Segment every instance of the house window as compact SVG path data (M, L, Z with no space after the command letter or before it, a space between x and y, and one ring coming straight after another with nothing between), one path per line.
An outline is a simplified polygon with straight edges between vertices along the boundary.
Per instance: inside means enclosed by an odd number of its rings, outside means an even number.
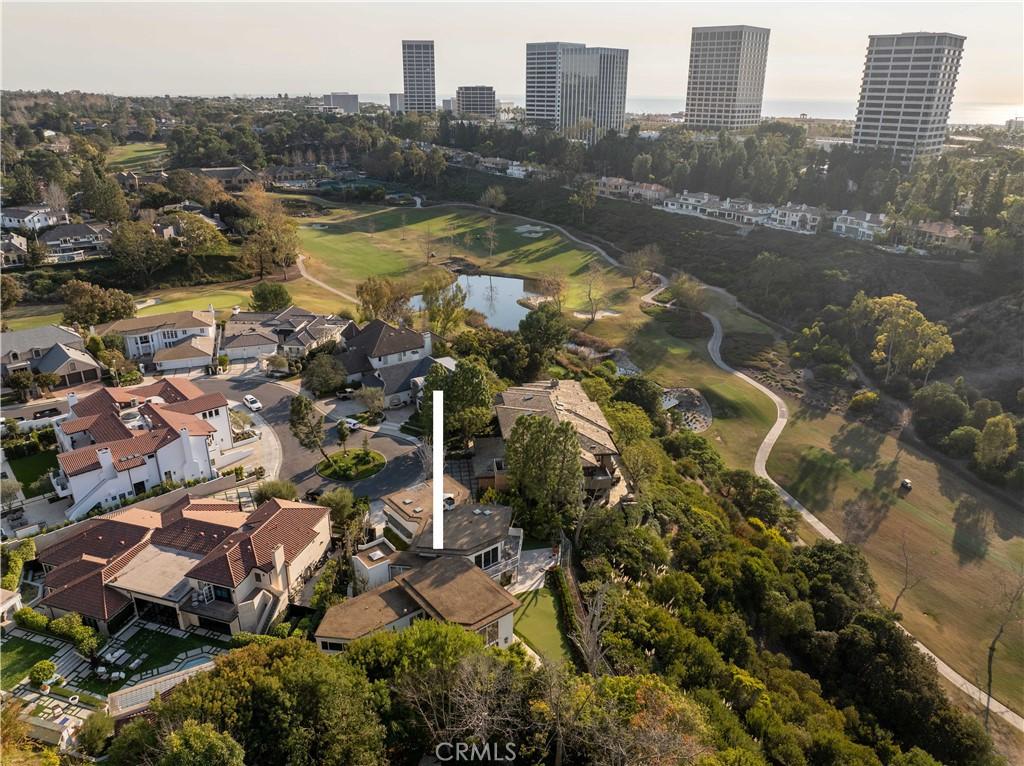
M69 368L68 366L69 371L74 372L77 368L76 363L72 361L73 362L69 362Z
M258 572L256 572L255 574L254 572L255 582L260 583L262 582L262 575Z
M499 562L499 550L497 546L475 555L474 560L477 566L482 569L486 569Z
M11 353L11 357L12 361L17 361L19 360L19 356L18 352L12 351Z
M213 586L213 595L215 600L229 603L233 603L232 593L231 589L218 586Z
M485 644L489 646L498 644L499 638L499 633L498 622L495 621L477 631L485 640Z
M40 358L42 354L41 353L40 349L36 348L32 348L32 354L34 358Z
M331 651L340 651L344 648L344 644L339 642L334 642L322 640L320 643L322 650Z
M141 344L149 344L151 341L149 335L142 335L138 337L138 342Z

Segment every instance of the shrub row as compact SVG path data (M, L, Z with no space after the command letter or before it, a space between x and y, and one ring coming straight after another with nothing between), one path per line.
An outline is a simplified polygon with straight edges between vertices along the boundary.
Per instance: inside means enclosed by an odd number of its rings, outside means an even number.
M557 604L560 619L567 636L573 657L579 667L584 668L585 664L576 641L582 632L573 604L569 583L563 570L559 565L547 570L545 577L547 585L552 592Z
M53 620L29 607L24 607L15 613L14 618L16 623L21 627L38 632L45 632L72 643L80 654L87 657L94 655L101 645L101 640L97 630L83 624L81 616L77 613L71 612Z
M36 548L34 540L27 539L22 541L17 546L11 545L2 547L3 569L3 575L0 585L3 589L17 592L25 562L33 560L36 556Z

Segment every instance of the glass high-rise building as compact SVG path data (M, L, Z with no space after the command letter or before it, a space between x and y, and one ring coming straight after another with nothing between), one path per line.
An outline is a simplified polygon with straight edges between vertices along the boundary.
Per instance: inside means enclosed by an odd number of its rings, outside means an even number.
M434 42L430 40L402 40L404 96L403 110L410 113L431 113L437 111L435 84Z
M685 107L687 125L698 128L721 129L730 130L755 126L760 122L770 29L735 24L734 26L693 27L691 35L690 62Z
M945 140L948 119L966 37L954 34L921 32L892 35L870 35L853 136L853 146L861 148L883 148L891 150L894 160L910 166L917 158L938 155Z
M610 130L621 132L624 126L625 105L629 50L614 48L589 48L583 44L559 42L527 43L526 76L526 113L528 121L549 126L569 137L592 143L602 137Z

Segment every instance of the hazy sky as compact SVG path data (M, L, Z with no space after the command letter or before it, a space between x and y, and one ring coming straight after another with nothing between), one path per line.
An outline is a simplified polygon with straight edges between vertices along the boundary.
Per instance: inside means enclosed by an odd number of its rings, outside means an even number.
M684 98L691 26L743 23L771 28L765 100L856 100L868 35L923 30L959 33L968 37L955 100L962 103L1024 104L1024 2L904 3L525 3L196 3L27 3L2 1L2 87L9 89L73 89L121 94L318 94L335 90L369 94L402 90L400 44L403 38L435 39L438 98L452 94L459 84L490 84L502 95L523 94L526 41L562 40L630 49L628 93L633 98Z

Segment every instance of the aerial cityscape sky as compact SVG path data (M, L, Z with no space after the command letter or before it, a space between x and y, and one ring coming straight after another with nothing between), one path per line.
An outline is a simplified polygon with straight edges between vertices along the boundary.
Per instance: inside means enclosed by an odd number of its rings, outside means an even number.
M967 36L952 120L968 121L966 106L997 121L1024 113L1024 4L1019 2L835 3L416 3L30 3L4 1L2 11L2 86L9 89L72 89L128 95L189 94L193 95L350 92L379 95L401 90L401 39L435 39L438 99L469 83L493 85L501 98L522 97L526 42L562 40L630 49L628 94L634 105L645 99L663 101L665 110L683 108L691 26L741 23L771 28L764 112L801 110L816 101L852 112L857 98L868 35L927 30Z

